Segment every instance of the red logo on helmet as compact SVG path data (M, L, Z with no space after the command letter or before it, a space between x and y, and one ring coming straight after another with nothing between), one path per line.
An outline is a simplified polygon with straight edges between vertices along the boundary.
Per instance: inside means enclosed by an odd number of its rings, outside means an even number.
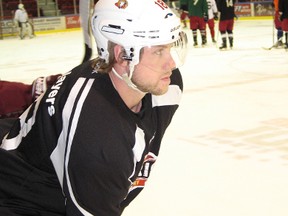
M118 2L114 4L120 9L125 9L128 5L128 1L126 0L118 0Z

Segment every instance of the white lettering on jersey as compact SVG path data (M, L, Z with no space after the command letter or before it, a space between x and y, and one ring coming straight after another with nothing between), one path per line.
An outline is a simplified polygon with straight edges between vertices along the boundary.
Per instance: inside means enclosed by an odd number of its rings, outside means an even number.
M48 113L51 117L52 116L55 114L55 109L54 104L55 102L55 98L58 93L61 86L62 86L64 79L65 81L66 75L67 75L71 73L71 72L68 73L60 77L56 82L51 88L52 91L48 94L48 97L45 102L48 103L50 103L50 106L48 106Z
M233 7L233 0L226 0L226 6L229 7Z

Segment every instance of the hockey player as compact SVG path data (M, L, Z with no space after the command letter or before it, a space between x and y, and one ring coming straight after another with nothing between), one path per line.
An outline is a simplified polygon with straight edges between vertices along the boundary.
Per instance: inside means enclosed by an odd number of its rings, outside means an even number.
M288 1L286 0L279 0L279 10L281 25L283 31L285 36L285 43L284 48L287 49L288 47Z
M215 36L215 24L214 20L217 21L218 19L218 11L217 6L215 0L207 0L208 10L208 17L207 24L210 31L210 33L212 40L213 43L216 43Z
M18 22L19 32L20 39L24 39L26 34L30 37L28 38L33 38L32 29L32 27L30 23L29 22L29 18L27 13L25 9L23 4L22 3L18 4L18 8L15 13L14 19L17 24Z
M48 88L56 81L60 74L55 75L44 77L39 77L32 82L32 84L25 84L20 82L16 82L0 80L0 119L9 118L18 118L24 111L26 109Z
M275 45L275 47L281 47L283 45L282 36L283 38L283 33L281 25L279 10L279 0L274 0L272 5L274 8L274 25L277 31L277 41Z
M0 215L43 215L56 216L87 215L120 216L125 208L142 190L156 160L164 133L178 107L183 85L179 70L175 69L183 59L187 40L185 33L181 31L179 18L161 0L129 1L121 0L115 4L115 0L99 0L95 7L91 22L94 37L97 45L98 55L96 59L83 63L62 76L23 113L3 140L0 149Z
M46 77L39 77L30 84L24 84L24 83L5 80L0 80L0 119L14 118L18 118L22 114L26 108L28 108L33 101L50 86L57 80L55 79L61 75L59 74ZM85 45L84 56L82 61L83 63L91 59L92 54L92 45L90 29L90 8L93 8L92 4L88 1L84 0L80 0L80 5L81 27L83 28L84 42Z
M56 81L57 77L61 77L59 73L58 75L54 75L46 77L39 77L32 82L32 84L26 84L19 82L6 81L0 80L0 141L9 130L20 115L43 93Z
M198 46L197 34L197 30L201 31L200 32L201 37L202 41L202 46L206 45L207 41L206 36L206 24L205 22L208 18L208 10L207 1L205 0L186 0L186 4L188 5L188 9L190 21L190 28L192 31L194 46ZM185 3L185 0L183 0L183 3Z
M219 30L221 34L222 41L222 45L219 48L220 50L228 48L227 47L227 37L228 35L229 44L231 49L233 46L233 42L234 38L233 38L234 18L236 17L234 9L235 1L236 0L218 0L217 2L217 6L218 10L220 13Z
M179 12L181 21L185 29L186 27L187 29L187 21L189 21L188 6L186 0L180 0L179 4L180 4Z

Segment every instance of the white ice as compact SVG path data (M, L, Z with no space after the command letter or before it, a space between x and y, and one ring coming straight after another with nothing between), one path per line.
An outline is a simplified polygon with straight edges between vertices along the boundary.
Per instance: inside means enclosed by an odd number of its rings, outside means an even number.
M253 20L247 21L239 20L235 22L234 39L234 50L222 51L212 44L208 31L208 46L204 48L193 48L191 38L191 31L186 29L190 41L187 62L181 69L183 76L185 88L182 101L178 111L164 138L160 155L145 189L125 211L123 216L270 216L288 216L288 53L283 49L265 50L261 47L270 47L276 40L272 20ZM29 83L37 77L66 72L81 62L83 55L83 39L81 31L37 35L37 38L21 40L13 38L0 41L0 79L5 80L18 81ZM218 34L218 46L221 38Z

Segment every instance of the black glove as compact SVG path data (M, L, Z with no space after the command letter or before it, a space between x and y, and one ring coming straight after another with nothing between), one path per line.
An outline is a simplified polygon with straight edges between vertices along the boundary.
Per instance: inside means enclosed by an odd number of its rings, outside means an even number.
M205 14L203 16L205 22L209 21L208 20L208 16L209 15Z
M217 21L218 21L219 17L218 19L218 14L216 13L214 13L214 20Z

